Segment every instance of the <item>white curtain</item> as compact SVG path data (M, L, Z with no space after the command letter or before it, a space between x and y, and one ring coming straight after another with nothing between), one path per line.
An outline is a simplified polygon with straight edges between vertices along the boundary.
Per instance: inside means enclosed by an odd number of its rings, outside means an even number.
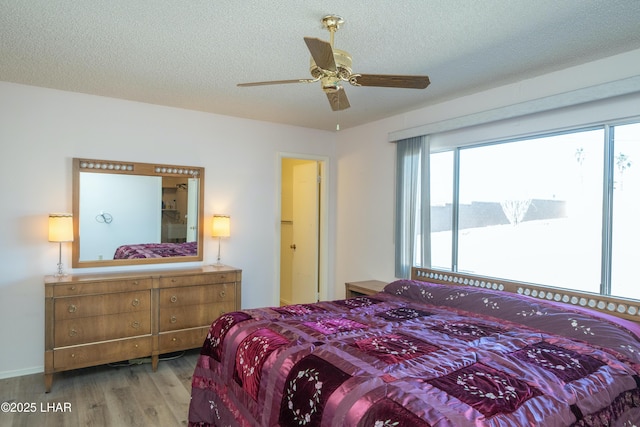
M429 172L429 155L428 136L419 136L398 141L396 149L396 205L395 228L395 277L400 278L409 278L412 265L418 265L429 268L430 264L429 242L430 236L430 209L428 176Z

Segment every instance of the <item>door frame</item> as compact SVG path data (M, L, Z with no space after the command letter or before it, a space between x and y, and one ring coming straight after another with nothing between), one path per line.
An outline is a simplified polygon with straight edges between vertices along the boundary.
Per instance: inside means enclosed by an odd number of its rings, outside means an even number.
M329 185L329 157L323 156L305 154L286 152L279 152L277 156L276 179L276 201L276 238L274 251L275 257L274 261L275 265L274 295L272 303L273 306L279 306L280 302L280 258L282 206L282 160L286 158L317 161L322 181L319 193L320 197L319 222L319 246L318 251L319 255L318 268L318 291L320 300L326 300L328 293L328 283L329 267L328 244L329 229L328 225L329 213L328 193Z

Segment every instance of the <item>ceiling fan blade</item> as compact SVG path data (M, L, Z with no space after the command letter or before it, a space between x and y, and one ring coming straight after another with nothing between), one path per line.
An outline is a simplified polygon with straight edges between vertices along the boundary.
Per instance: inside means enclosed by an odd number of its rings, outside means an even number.
M266 81L260 82L240 83L236 85L239 87L246 87L266 85L288 84L293 83L313 83L318 81L320 79L292 79L290 80Z
M338 111L346 109L350 107L350 105L345 91L341 87L341 89L335 92L327 92L327 97L333 111Z
M371 86L382 87L401 88L424 89L430 84L429 76L417 76L395 75L365 74L352 74L349 80L350 83L355 86Z
M330 43L320 39L305 37L304 39L313 59L317 66L325 70L333 71L337 70L333 53L333 50Z

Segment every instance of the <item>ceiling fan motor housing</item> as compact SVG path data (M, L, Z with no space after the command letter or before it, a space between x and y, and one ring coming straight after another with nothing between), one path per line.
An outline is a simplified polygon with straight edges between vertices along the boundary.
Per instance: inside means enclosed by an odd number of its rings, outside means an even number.
M324 70L316 65L313 56L310 60L310 72L313 78L317 79L325 77L337 77L339 80L348 81L352 72L352 57L348 52L337 49L333 49L334 59L336 66L336 71Z

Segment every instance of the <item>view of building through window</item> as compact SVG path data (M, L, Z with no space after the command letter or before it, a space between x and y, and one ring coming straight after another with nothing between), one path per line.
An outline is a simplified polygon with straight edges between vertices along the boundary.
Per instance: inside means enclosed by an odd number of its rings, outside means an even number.
M640 124L611 127L614 142L612 152L613 202L611 211L603 210L604 196L606 131L604 127L531 139L459 149L458 236L452 234L454 182L453 151L432 154L430 163L431 235L431 262L433 267L450 270L453 264L452 245L457 237L457 271L528 282L564 287L599 293L601 288L601 267L607 263L603 254L603 224L612 224L611 294L640 299L640 287L634 284L634 248L640 240L640 180L640 154Z

